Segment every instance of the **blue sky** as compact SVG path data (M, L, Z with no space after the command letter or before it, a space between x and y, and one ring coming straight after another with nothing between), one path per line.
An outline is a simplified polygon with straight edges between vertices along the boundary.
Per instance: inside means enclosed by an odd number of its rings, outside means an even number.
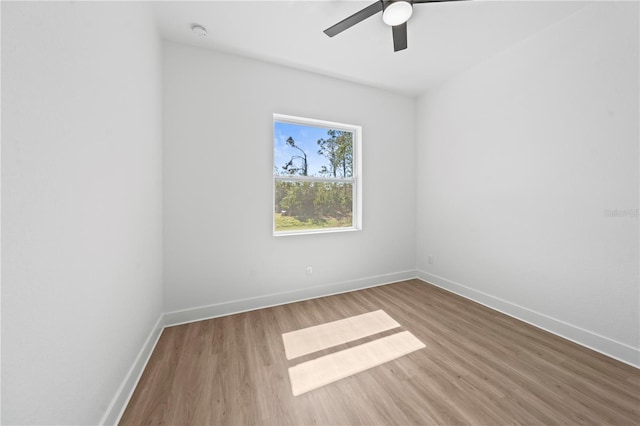
M279 122L274 122L274 165L280 172L283 166L291 159L292 155L301 155L300 151L289 146L286 141L289 137L293 138L297 145L307 153L308 171L309 176L313 175L318 176L323 164L329 166L328 160L323 156L317 154L318 149L317 140L328 137L328 128L314 127L306 125L295 124ZM295 164L299 165L302 163L298 162Z

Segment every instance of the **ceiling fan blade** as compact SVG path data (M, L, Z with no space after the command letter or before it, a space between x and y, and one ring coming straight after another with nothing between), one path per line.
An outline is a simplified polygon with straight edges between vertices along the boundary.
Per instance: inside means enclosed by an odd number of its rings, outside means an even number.
M407 23L405 23L392 27L393 38L394 48L394 52L406 49L407 47Z
M373 15L383 10L383 1L379 0L367 7L346 18L343 20L323 31L330 37L332 37L338 34Z

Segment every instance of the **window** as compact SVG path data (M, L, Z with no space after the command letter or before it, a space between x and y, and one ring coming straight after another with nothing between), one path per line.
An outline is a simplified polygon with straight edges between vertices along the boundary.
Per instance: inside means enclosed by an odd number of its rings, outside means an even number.
M274 162L273 166L274 188L274 235L284 235L326 232L348 231L361 229L361 195L360 162L361 128L357 126L276 114L274 114Z

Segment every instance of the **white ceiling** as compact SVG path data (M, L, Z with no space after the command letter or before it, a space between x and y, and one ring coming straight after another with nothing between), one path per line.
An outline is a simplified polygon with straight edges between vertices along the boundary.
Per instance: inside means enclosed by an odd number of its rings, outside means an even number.
M495 1L479 0L415 5L413 15L408 23L408 50L393 53L391 29L382 22L380 13L332 38L325 36L323 30L372 3L374 1L238 1L231 1L170 1L154 2L152 6L161 32L165 39L255 58L382 88L409 95L419 95L437 83L525 39L586 6L589 2L571 1ZM205 27L209 33L205 38L195 36L189 28L196 23Z

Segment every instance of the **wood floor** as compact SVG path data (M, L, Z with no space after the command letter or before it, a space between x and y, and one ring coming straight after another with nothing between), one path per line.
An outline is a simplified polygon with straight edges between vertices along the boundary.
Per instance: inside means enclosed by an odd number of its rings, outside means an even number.
M619 362L420 281L411 280L380 287L234 315L165 329L121 421L121 425L358 425L401 425L414 424L447 425L467 424L480 425L520 424L569 425L577 424L622 425L640 425L640 370ZM281 334L286 332L372 311L382 309L425 344L426 348L356 375L296 397L292 396L287 371L289 366L398 331L389 332L290 361L286 361Z

